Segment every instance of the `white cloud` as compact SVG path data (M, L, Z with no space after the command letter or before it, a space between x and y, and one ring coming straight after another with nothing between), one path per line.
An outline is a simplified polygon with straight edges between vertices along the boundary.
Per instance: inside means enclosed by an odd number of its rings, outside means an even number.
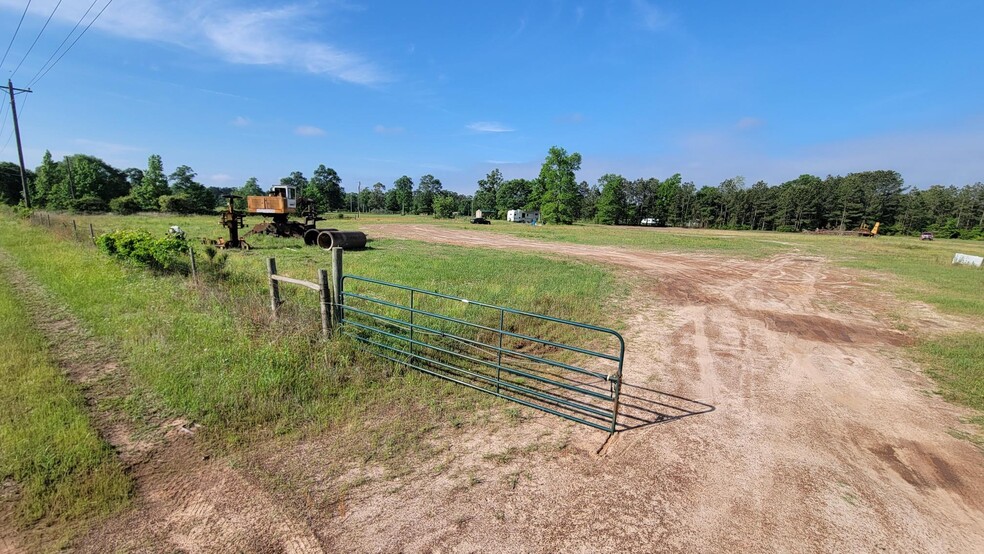
M577 124L581 123L585 120L585 116L579 112L572 112L574 113L565 114L556 118L556 122L560 123Z
M387 135L396 135L404 133L405 129L402 127L385 127L387 126L377 124L373 128L374 132L378 134Z
M325 75L356 84L371 85L390 80L383 71L363 57L317 38L311 31L310 21L326 15L324 9L313 3L291 4L275 8L238 7L228 0L201 2L189 0L116 0L102 15L92 27L108 33L137 40L176 44L191 50L208 52L230 63L275 66ZM87 2L78 2L61 5L54 18L73 25L83 16ZM45 18L51 13L57 0L37 0L30 4L30 13ZM23 10L23 2L19 0L0 0L0 7L13 11Z
M765 122L761 119L749 116L746 116L741 118L737 121L736 126L739 129L749 129L762 126Z
M143 152L148 150L146 148L127 144L123 144L99 141L87 139L75 139L74 142L79 145L86 148L90 151L94 152L98 152L102 155L111 154L118 154L130 152Z
M646 29L652 31L657 31L662 30L668 27L672 21L672 17L662 9L645 0L632 0L633 8L637 17L637 21Z
M514 129L497 122L483 121L476 122L466 125L466 128L472 131L480 133L501 133L514 131Z
M229 123L232 125L238 127L245 127L251 124L251 122L249 119L242 116L237 116Z
M218 173L220 174L215 174L210 176L210 181L218 183L226 183L233 180L233 177L230 175L222 173Z
M422 163L418 165L420 168L440 171L447 172L455 172L462 171L457 167L452 165L437 163Z
M299 126L295 129L295 134L302 136L321 136L325 135L325 131L319 127L307 125Z

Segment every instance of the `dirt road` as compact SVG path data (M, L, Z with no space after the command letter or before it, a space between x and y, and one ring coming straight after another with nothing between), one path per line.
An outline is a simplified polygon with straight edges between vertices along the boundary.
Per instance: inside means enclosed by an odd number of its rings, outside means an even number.
M116 518L102 522L74 542L72 550L79 552L222 552L239 550L298 553L323 551L315 536L287 505L277 502L246 474L230 467L226 460L212 459L193 442L196 426L182 419L164 419L153 414L139 424L117 411L133 390L128 370L115 356L113 350L89 334L81 323L14 263L8 254L0 250L0 275L15 289L35 320L35 325L49 341L51 357L82 390L94 425L122 460L135 483L134 506ZM24 541L13 528L0 528L0 552L26 550L18 543L39 543L50 551L45 529L36 530L37 537Z
M437 551L636 552L669 551L984 552L984 455L973 446L950 435L967 413L928 393L934 387L906 357L903 348L912 339L893 328L890 318L933 331L959 325L918 304L905 304L818 257L787 255L756 261L530 241L502 235L417 225L381 225L368 228L370 235L489 248L516 248L613 264L640 285L631 303L624 379L640 397L663 404L666 416L680 418L623 432L606 444L604 435L545 416L462 441L460 436L439 440L437 463L402 477L375 480L355 490L330 514L320 514L320 538L330 547L371 551ZM296 469L313 483L318 481L312 470ZM353 470L371 476L375 469Z

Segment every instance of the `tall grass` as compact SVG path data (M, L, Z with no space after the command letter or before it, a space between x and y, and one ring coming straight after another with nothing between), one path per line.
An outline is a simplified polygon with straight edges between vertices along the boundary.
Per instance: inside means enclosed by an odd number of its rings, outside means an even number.
M197 286L183 276L162 276L116 263L95 251L23 223L0 221L0 245L51 292L55 301L64 302L100 338L116 347L118 354L136 374L135 382L153 394L167 412L191 418L205 425L205 435L223 443L236 443L259 434L302 432L332 426L372 428L373 456L411 447L420 435L443 421L467 420L477 404L491 404L490 398L411 373L404 373L367 355L344 340L323 340L318 336L316 295L305 289L282 285L286 314L279 323L270 322L264 260L275 255L281 273L313 280L317 268L328 266L326 251L302 246L300 239L272 239L252 251L231 253L229 281ZM345 265L348 272L482 300L597 322L611 321L603 305L614 289L611 274L595 266L522 255L400 241L374 241L370 250L345 254ZM160 219L154 232L162 233L171 221Z

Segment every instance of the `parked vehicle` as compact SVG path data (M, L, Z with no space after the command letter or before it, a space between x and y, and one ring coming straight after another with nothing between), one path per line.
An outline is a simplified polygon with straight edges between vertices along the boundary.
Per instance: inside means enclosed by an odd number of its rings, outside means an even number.
M518 209L516 210L509 210L507 213L507 221L519 223L530 223L539 220L540 215L538 211L527 212Z
M934 234L930 232L923 232L921 235L920 239L923 240L927 240L931 241L934 240Z

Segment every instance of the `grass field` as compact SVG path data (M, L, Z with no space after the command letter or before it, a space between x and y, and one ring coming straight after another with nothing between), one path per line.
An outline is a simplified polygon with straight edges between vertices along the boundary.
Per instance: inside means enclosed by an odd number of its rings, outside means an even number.
M118 228L143 228L160 235L171 225L181 225L190 238L223 236L216 216L139 215L126 217L53 215L51 228L30 225L9 215L0 221L0 248L66 306L132 370L136 387L130 409L186 417L203 425L205 442L221 450L235 450L258 439L330 431L348 437L338 454L398 466L417 450L428 434L444 425L486 424L492 399L431 378L378 363L344 340L319 338L316 295L309 290L283 286L284 316L278 324L270 321L265 270L266 257L276 257L280 274L314 281L317 269L328 267L328 254L297 239L250 237L254 250L230 253L226 280L196 283L181 274L162 275L111 260L85 244L90 221L98 233ZM369 224L432 224L486 233L503 233L545 241L617 246L643 250L715 253L723 257L758 258L792 252L823 256L839 265L856 269L904 299L921 301L984 326L984 271L949 264L954 252L984 255L984 243L940 240L927 244L911 238L882 237L875 239L775 233L619 228L591 225L534 227L496 222L489 227L410 216L365 216L324 221L320 226L350 229ZM611 268L538 255L375 238L366 251L345 253L345 272L478 300L616 328L624 324L609 306L626 297L632 289ZM911 350L949 400L984 410L984 333L970 332L918 340ZM21 509L27 519L77 513L51 489ZM40 401L28 391L0 398L5 408ZM106 487L105 510L124 502L125 494ZM17 460L30 458L30 451L45 452L38 444L21 440ZM0 316L22 310L9 298L1 299ZM13 329L25 325L23 313L3 318ZM63 394L68 406L77 406L77 393ZM73 216L83 244L74 244ZM18 348L31 352L30 339ZM58 372L47 366L47 380Z
M128 504L132 485L120 461L91 425L82 394L50 359L45 338L33 328L26 309L8 286L0 290L0 368L0 474L0 482L15 482L17 492L10 503L0 503L0 524L24 527L39 524L40 536L49 547L55 547L74 530L82 529L87 521L116 512Z
M328 266L324 250L301 247L301 241L259 237L253 250L230 256L230 278L217 285L196 285L182 275L161 275L119 264L89 247L73 244L71 225L59 225L56 217L54 232L20 222L3 221L0 246L88 325L98 337L113 345L138 377L137 381L171 413L187 416L205 425L206 434L222 443L236 443L257 434L290 433L371 419L377 427L371 432L384 459L415 443L439 419L465 420L477 413L473 406L491 402L487 396L469 394L413 372L393 374L392 368L360 358L360 352L341 341L326 345L317 332L317 296L308 290L283 286L286 313L282 324L270 324L265 268L267 256L276 256L280 273L314 281L317 268ZM345 271L448 293L602 324L615 322L600 303L583 301L584 297L604 299L613 293L611 274L590 264L549 260L534 256L472 251L463 257L461 248L396 241L374 241L370 250L347 254ZM158 233L177 222L191 234L216 235L216 218L137 217L122 219L96 218L97 227L144 227ZM377 418L378 412L399 413L401 417Z
M847 237L793 233L643 228L581 224L570 226L533 226L496 221L491 225L471 225L463 220L442 220L419 216L362 215L357 219L348 213L343 219L330 218L319 226L352 229L374 224L427 224L487 233L502 233L536 240L614 246L657 251L703 252L742 258L758 258L791 251L824 256L839 265L859 270L881 286L888 287L900 298L925 302L946 313L968 317L984 326L984 270L950 264L954 252L984 256L984 242L952 240L921 241L912 237ZM611 325L618 325L602 313L599 302L582 302L578 300L626 292L622 286L611 292L611 277L603 271L581 264L574 264L584 275L569 274L566 267L561 271L543 258L469 250L464 257L456 247L421 248L416 242L379 240L369 243L373 250L349 258L353 263L346 268L363 275L495 303L518 306L573 319ZM969 332L956 341L945 338L921 340L915 347L915 354L929 366L948 397L980 409L984 406L984 368L979 355L984 333ZM232 259L234 274L240 276L239 286L252 297L262 296L263 258L275 254L281 272L314 280L316 269L327 264L323 251L304 247L300 239L279 239L260 236L249 239L256 249ZM80 221L92 222L98 231L127 226L159 233L169 225L180 225L192 237L219 237L223 231L214 216L180 216L151 214L123 217L111 215L79 217ZM55 216L64 237L71 232L69 216ZM257 216L246 219L249 227L263 220ZM495 273L495 281L479 277ZM300 301L314 303L310 295Z

